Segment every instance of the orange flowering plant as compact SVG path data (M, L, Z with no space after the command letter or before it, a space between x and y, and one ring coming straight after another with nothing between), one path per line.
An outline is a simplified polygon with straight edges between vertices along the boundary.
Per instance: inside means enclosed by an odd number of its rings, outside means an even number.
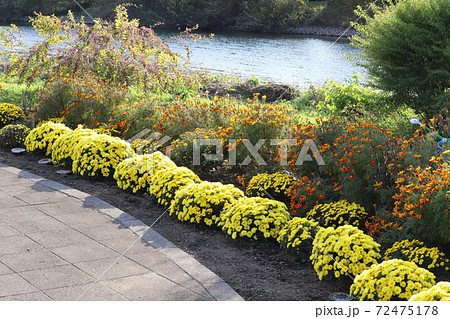
M334 117L327 120L319 118L313 123L298 125L293 131L293 135L297 141L297 147L293 147L289 153L289 160L290 168L303 176L298 182L293 185L290 191L291 201L291 208L295 214L302 214L317 204L343 199L360 204L366 209L368 213L373 214L377 211L378 206L382 206L391 195L389 186L393 182L388 174L384 156L387 143L393 138L391 132L375 124L357 120L349 123L346 118ZM312 139L317 146L317 150L324 160L326 165L319 167L315 161L302 163L302 165L298 165L297 160L301 148L307 139Z
M400 173L396 183L397 192L394 196L394 201L393 215L406 219L409 231L413 233L417 239L429 242L446 245L450 244L450 168L448 163L444 162L442 157L433 157L430 161L430 165L425 167L411 167Z

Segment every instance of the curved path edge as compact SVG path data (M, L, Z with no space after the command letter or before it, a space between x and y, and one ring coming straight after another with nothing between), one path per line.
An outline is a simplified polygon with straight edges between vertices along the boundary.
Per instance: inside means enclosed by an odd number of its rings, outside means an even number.
M0 163L0 170L11 173L40 184L73 198L80 200L102 213L112 218L114 223L120 223L123 227L127 228L140 237L146 243L164 255L200 283L209 294L217 301L243 301L244 299L238 294L222 279L190 255L180 249L174 244L165 238L146 224L123 211L96 197L54 181L45 178L11 166Z

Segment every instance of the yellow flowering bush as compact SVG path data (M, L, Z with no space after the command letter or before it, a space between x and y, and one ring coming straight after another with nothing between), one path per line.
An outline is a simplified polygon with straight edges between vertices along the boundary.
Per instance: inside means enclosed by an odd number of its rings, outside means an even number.
M435 283L435 277L432 273L425 269L417 266L415 263L397 259L392 259L372 266L354 278L354 282L350 288L350 294L361 301L368 300L382 301L397 300L407 300L413 295L432 287Z
M336 227L344 225L352 225L356 227L364 224L364 220L368 215L363 207L355 203L350 203L345 200L324 204L317 205L306 214L307 218L313 219L319 222L321 226L326 227Z
M409 298L409 301L450 301L450 282L440 281L442 282L439 282L435 285L428 289L415 294Z
M131 157L124 160L117 166L114 174L114 178L117 182L118 187L125 190L129 189L134 193L148 190L151 184L152 176L158 171L162 169L172 168L176 168L176 164L166 156L160 152L155 152L147 155L138 155L136 154Z
M25 147L28 152L44 152L46 156L50 156L52 152L53 143L61 136L69 133L73 131L62 123L46 122L42 123L42 124L30 131L25 141Z
M295 217L288 222L280 232L277 240L280 244L280 247L283 249L294 252L298 254L303 262L308 262L311 254L312 248L312 243L318 231L322 228L317 221L312 220L305 218Z
M288 193L287 195L288 190L294 182L294 178L290 175L285 173L278 172L272 174L264 173L253 176L248 185L245 191L245 196L251 196L266 197L280 201L284 202L285 204L289 203Z
M221 214L225 211L240 198L245 195L241 190L230 184L226 185L216 182L203 182L189 185L178 191L170 207L170 215L176 215L179 220L194 223L205 224L209 226L217 224Z
M30 129L24 125L20 124L10 124L0 129L0 147L11 148L19 147L23 147L26 138L30 131Z
M381 256L379 252L380 250L380 244L376 243L373 238L365 234L359 229L350 225L347 225L336 228L331 227L319 229L313 242L313 247L310 259L320 280L326 277L334 277L338 278L349 274L355 276L367 269L373 264L376 264Z
M158 171L153 175L151 181L150 189L150 194L154 196L157 200L159 204L169 206L175 197L175 193L179 190L191 184L196 183L200 183L201 179L192 171L185 167L178 167L174 168L163 169Z
M73 152L73 160L72 171L83 176L96 177L100 176L107 177L112 176L118 164L126 158L132 156L133 152L129 144L122 139L103 134L85 136L84 138L80 139Z
M417 264L418 266L429 269L442 269L449 270L449 260L442 251L440 251L438 247L429 248L424 245L424 243L418 240L404 240L399 242L395 242L389 249L387 249L384 255L384 260L395 259L400 259L413 262Z
M94 130L82 128L80 125L78 128L66 134L62 135L53 143L52 150L52 159L53 163L62 165L71 166L73 161L74 151L79 142L83 139L88 136L93 136L98 134Z
M9 124L11 124L21 120L25 117L23 110L19 107L15 105L8 103L0 103L0 129Z
M220 228L234 239L237 237L247 237L256 240L262 238L277 238L281 230L286 224L290 218L286 205L281 202L265 198L257 197L242 197L222 215L218 224Z

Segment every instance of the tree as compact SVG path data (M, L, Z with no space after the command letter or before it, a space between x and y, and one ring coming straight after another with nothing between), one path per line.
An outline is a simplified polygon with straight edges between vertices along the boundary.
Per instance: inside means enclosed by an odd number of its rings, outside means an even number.
M365 19L365 23L354 24L358 34L352 38L352 44L361 49L362 64L373 78L376 85L381 89L392 92L396 102L400 104L406 103L417 111L428 116L433 116L444 108L450 108L450 29L450 0L402 0L395 4L383 7L374 7L374 13L372 17L360 10L359 15Z

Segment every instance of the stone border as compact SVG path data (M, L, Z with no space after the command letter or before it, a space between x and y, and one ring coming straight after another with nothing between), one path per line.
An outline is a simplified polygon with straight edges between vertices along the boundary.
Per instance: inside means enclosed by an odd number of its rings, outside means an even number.
M199 262L192 256L178 248L178 247L141 221L106 202L98 198L88 194L59 183L11 166L0 163L0 170L15 174L21 178L28 179L62 193L68 196L82 201L87 205L112 218L113 222L120 224L127 228L137 235L149 245L156 249L200 283L216 301L244 301L244 299L231 288L225 281Z

